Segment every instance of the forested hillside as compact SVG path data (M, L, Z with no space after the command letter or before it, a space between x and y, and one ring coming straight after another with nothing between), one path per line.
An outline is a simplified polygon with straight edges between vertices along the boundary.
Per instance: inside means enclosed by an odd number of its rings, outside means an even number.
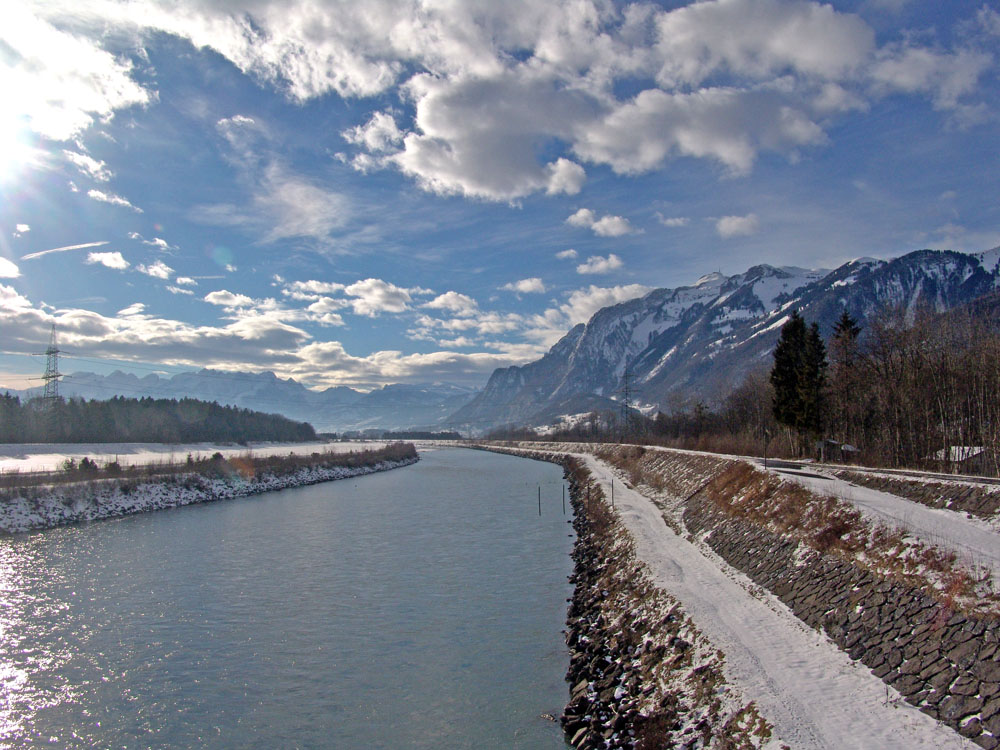
M114 442L163 442L172 443L218 441L299 441L316 439L315 431L309 423L292 421L282 416L190 399L134 399L117 397L107 400L60 399L52 402L36 399L22 403L19 397L6 394L0 396L0 443L47 442L91 443Z

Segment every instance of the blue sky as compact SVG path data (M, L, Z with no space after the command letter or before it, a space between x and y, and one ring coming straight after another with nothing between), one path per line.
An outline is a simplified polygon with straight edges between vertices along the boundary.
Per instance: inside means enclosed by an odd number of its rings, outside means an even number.
M831 268L857 256L889 257L924 247L980 252L1000 244L998 89L1000 14L992 3L909 0L860 0L830 4L785 0L711 0L695 3L376 1L357 2L16 0L0 32L0 386L34 386L52 323L67 354L62 370L174 372L203 366L236 371L273 371L315 387L444 381L481 386L493 368L537 359L563 332L601 307L658 287L690 284L707 272L740 273L756 263Z

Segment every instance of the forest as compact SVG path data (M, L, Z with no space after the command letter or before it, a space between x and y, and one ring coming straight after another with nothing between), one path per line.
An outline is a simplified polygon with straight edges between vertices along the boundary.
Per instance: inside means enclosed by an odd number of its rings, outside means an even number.
M281 416L191 399L164 399L115 397L109 400L58 399L54 400L34 399L22 403L19 397L9 394L0 395L0 443L93 443L138 442L182 443L195 442L300 441L317 439L313 427L307 423L293 421Z

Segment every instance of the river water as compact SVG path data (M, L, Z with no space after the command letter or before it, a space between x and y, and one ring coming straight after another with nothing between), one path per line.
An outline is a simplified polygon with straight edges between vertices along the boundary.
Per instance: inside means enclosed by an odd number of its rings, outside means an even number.
M12 747L415 748L562 748L561 731L541 714L558 714L568 694L563 680L567 659L561 633L569 588L571 529L562 513L560 468L554 465L467 449L425 451L415 466L359 478L0 539L0 745ZM542 516L538 517L538 486L542 491Z

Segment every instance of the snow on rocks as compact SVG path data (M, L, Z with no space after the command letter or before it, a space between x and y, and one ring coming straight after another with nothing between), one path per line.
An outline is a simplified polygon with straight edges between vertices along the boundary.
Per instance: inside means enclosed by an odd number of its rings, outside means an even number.
M19 533L85 521L92 521L150 511L249 496L265 492L369 474L409 465L415 462L415 458L397 461L384 461L368 466L303 467L291 473L278 476L268 473L261 473L249 479L237 474L220 477L209 477L196 474L173 475L140 482L133 480L100 480L64 485L9 490L0 501L0 532Z
M567 740L576 748L738 747L752 750L783 747L767 720L723 676L725 657L686 615L680 603L652 582L647 568L635 555L633 542L608 504L607 495L595 486L588 490L589 473L566 463L577 539L574 549L574 593L567 616L567 644L572 655L566 679L571 687L570 700L561 719ZM508 450L518 455L557 461L557 455Z

